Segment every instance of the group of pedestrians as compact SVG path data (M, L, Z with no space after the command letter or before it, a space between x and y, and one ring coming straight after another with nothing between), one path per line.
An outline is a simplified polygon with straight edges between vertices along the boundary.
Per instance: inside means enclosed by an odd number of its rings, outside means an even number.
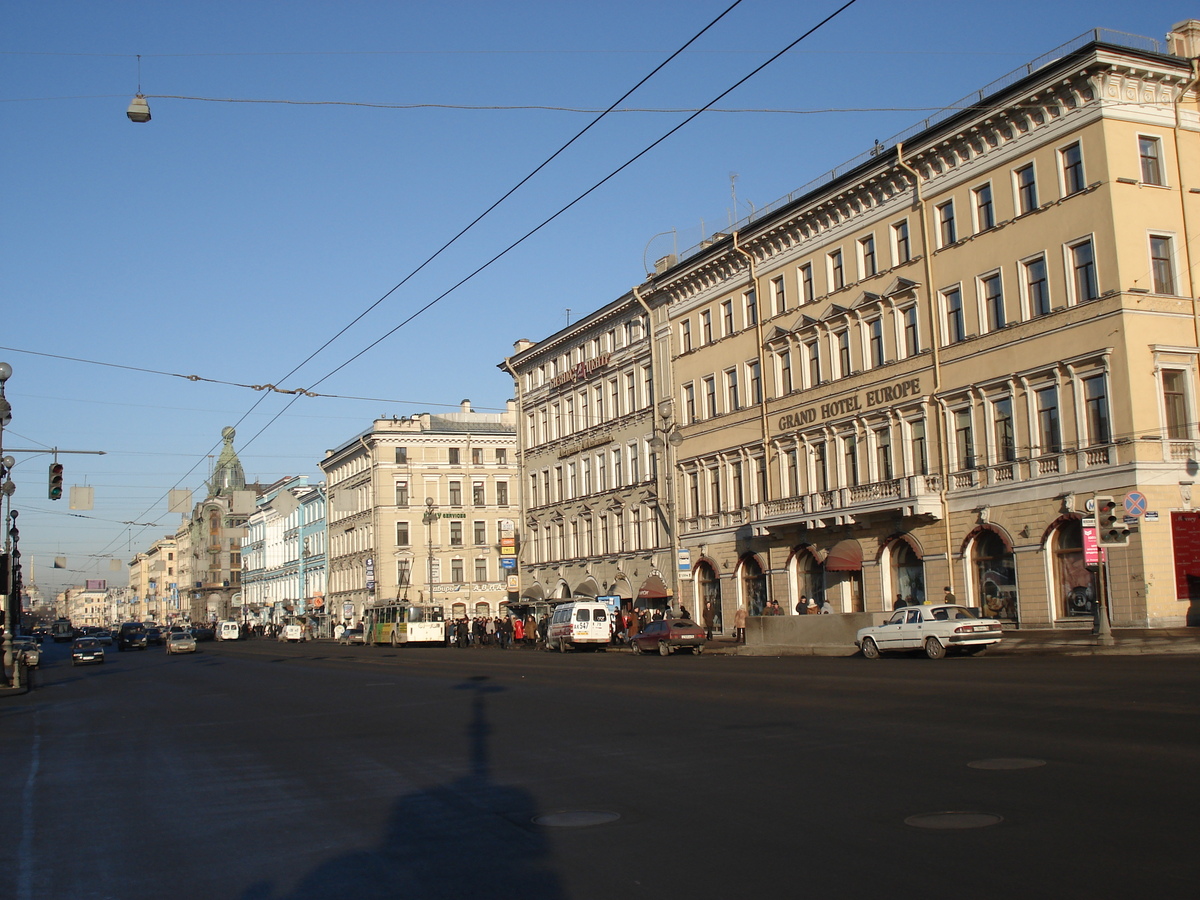
M457 648L467 648L494 647L500 649L510 649L523 646L534 647L539 641L544 642L549 620L549 615L543 615L539 621L530 613L526 616L488 616L464 617L448 620L446 624L446 637L448 645Z

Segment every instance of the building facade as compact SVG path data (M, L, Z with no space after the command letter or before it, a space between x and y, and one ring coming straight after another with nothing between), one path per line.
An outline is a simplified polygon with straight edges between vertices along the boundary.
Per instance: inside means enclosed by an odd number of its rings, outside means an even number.
M1200 207L1200 123L1193 58L1200 54L1200 22L1177 25L1166 44L1097 32L1057 49L736 227L660 268L635 294L664 346L644 380L660 389L639 438L662 448L682 596L715 603L728 623L737 607L758 615L771 599L791 613L804 596L824 599L840 612L875 611L939 598L947 586L960 600L1022 627L1067 627L1088 622L1103 591L1115 625L1159 627L1193 621L1200 606L1200 519L1191 494L1200 455L1197 408L1200 321L1190 246ZM550 555L534 546L526 577L553 581L552 562L573 578L602 555L553 531L554 515L525 472L527 541L551 523ZM557 466L540 418L552 391L525 366L572 343L559 334L514 356L530 458L540 472ZM1091 558L1092 525L1098 526L1107 566ZM549 504L592 506L568 490ZM1102 515L1110 497L1117 515Z
M517 507L516 425L512 407L503 413L475 413L464 400L459 412L375 420L371 428L327 454L320 464L328 485L328 601L333 612L345 621L360 622L370 608L401 602L424 609L428 616L497 615L508 598L507 570L502 566L503 535L512 533Z

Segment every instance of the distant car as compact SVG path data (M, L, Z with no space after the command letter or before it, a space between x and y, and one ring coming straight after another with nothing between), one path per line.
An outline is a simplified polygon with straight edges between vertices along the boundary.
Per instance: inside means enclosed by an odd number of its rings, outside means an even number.
M354 644L364 644L365 640L364 629L362 628L345 629L336 642L347 645Z
M164 642L164 633L162 629L158 627L151 627L146 629L147 641L148 645L162 645Z
M111 632L103 629L97 629L87 634L86 637L99 641L104 646L112 646L114 642Z
M145 627L140 623L126 623L121 625L117 635L116 644L118 651L123 651L127 649L148 649L148 640Z
M210 641L214 639L214 632L212 628L204 626L193 626L190 630L190 632L197 642L206 641Z
M651 622L644 629L630 639L631 650L635 655L656 651L663 656L669 656L674 649L688 648L696 655L700 655L703 651L706 636L704 630L694 622L686 619L665 619Z
M71 646L72 666L94 663L99 664L104 663L105 659L104 649L100 642L91 637L76 639Z
M278 641L297 642L302 642L306 640L306 633L304 627L299 624L287 624L279 631Z
M166 638L165 645L167 654L188 653L194 653L197 649L197 643L194 637L188 632L172 632Z
M37 668L40 663L40 656L41 650L36 641L32 638L22 638L13 640L13 651L24 664L27 668Z
M867 659L878 659L882 652L922 650L929 659L942 659L949 650L960 650L969 654L976 654L1000 642L1002 638L1001 623L995 619L979 617L975 611L962 606L950 604L936 604L902 608L895 611L884 624L859 629L855 642Z

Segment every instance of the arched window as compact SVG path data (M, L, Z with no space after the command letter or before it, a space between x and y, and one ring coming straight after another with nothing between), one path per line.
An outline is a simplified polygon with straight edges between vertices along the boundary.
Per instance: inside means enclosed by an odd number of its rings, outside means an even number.
M1051 547L1054 563L1054 585L1056 592L1056 606L1059 616L1093 616L1097 594L1095 576L1086 566L1084 560L1081 520L1071 519L1060 524L1051 537Z
M911 545L904 539L893 541L889 548L890 595L892 608L922 604L926 598L926 593L923 562Z
M740 573L742 598L748 614L752 616L759 616L763 614L767 601L767 586L765 574L757 560L751 556L747 556L742 561Z
M973 593L985 615L1012 621L1018 621L1018 607L1015 560L1013 554L999 535L991 530L982 530L972 543L971 554L972 573L974 578Z
M491 611L489 603L486 601L478 601L475 605L475 616L482 616L486 617L491 615Z
M465 603L461 602L455 602L451 608L451 614L454 619L458 619L465 618L467 614L467 608Z

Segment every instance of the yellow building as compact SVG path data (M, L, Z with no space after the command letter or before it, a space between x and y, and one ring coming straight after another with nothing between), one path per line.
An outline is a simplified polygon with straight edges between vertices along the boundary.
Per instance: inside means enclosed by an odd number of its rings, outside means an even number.
M1169 626L1195 619L1200 598L1200 519L1191 494L1200 460L1197 425L1197 363L1200 335L1190 231L1200 220L1200 115L1195 58L1200 52L1200 21L1177 25L1165 44L1102 32L1090 33L1005 77L687 254L664 262L638 291L629 316L651 315L653 370L641 440L670 436L655 445L674 481L659 492L675 507L660 547L675 526L686 602L714 601L728 623L738 606L758 615L771 599L791 614L804 596L827 600L839 612L876 611L942 597L947 586L961 601L1028 628L1088 623L1103 586L1116 625ZM518 378L522 408L553 403L543 387ZM1095 569L1085 547L1095 517L1109 565ZM569 545L557 553L564 566L589 555Z

